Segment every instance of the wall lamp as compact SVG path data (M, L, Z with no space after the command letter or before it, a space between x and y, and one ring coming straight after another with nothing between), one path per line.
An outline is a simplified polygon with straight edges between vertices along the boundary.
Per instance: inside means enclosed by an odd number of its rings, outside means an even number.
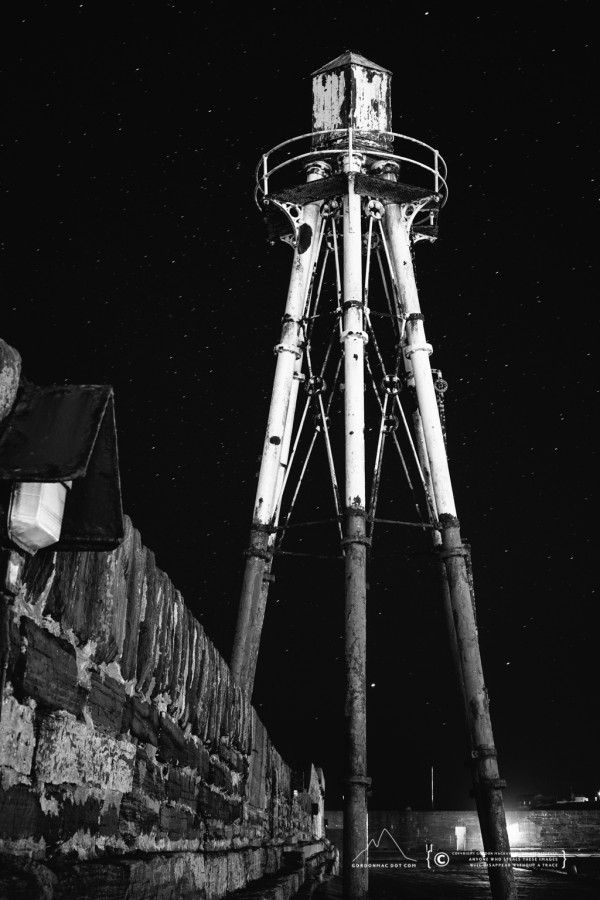
M0 427L0 541L7 549L15 546L31 554L50 545L57 550L110 550L119 545L123 537L123 525L113 390L109 385L38 386L26 384L19 389L13 408Z
M26 557L49 546L57 550L112 550L121 543L124 535L115 420L113 388L107 385L38 386L21 383L11 408L12 397L4 398L4 417L0 425L0 545L3 557L0 574L0 720L10 650L9 627L9 608L20 588Z

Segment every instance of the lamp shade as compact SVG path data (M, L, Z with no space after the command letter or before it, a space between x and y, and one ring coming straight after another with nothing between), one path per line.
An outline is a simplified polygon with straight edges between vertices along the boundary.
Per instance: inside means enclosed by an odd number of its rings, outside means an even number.
M56 534L56 521L52 525L54 513L48 517L47 508L56 508L57 496L52 503L46 499L62 485L73 485L66 499L59 538L47 539L53 550L109 550L119 546L123 537L123 526L113 391L109 385L61 385L38 386L27 384L21 386L12 410L0 426L0 542L8 540L29 551L23 529L33 528L39 539L41 533ZM25 511L24 520L21 511L10 525L9 508L15 509L19 497ZM51 523L40 525L40 516Z

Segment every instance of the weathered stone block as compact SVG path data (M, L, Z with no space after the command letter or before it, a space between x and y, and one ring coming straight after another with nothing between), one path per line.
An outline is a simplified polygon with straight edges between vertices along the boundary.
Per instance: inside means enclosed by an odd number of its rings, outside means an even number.
M146 577L146 558L147 550L142 544L139 532L132 527L129 519L125 518L126 532L131 528L131 542L129 546L129 555L125 561L125 568L127 599L127 612L121 664L122 673L125 680L130 680L136 678L136 670L140 620L145 606L145 592L147 588Z
M147 798L150 802L157 803L163 802L166 798L166 778L165 767L156 764L153 760L146 756L143 748L139 748L137 758L134 766L133 783L133 787Z
M97 834L100 826L102 803L98 798L90 795L81 797L66 789L62 796L58 798L57 811L48 810L43 826L45 838L65 840L79 831L88 832L92 835ZM55 829L56 836L52 835L52 829ZM58 797L58 791L54 795Z
M108 736L99 734L90 726L79 722L67 713L56 713L44 718L41 725L35 763L35 774L39 780L52 784L71 784L92 786L125 793L131 790L133 779L133 763L135 756L135 746L125 741L117 741Z
M36 861L19 857L13 857L2 854L0 858L0 900L52 900L59 896L57 892L58 877L45 865Z
M143 834L148 834L158 829L159 813L159 806L155 803L151 803L148 798L137 790L124 796L120 804L119 813L118 829L128 844L134 846L136 838Z
M31 788L23 784L17 784L10 787L5 791L0 787L0 838L8 840L31 837L36 841L41 836L43 817L39 802L39 798Z
M120 812L120 794L118 803L112 803L106 799L100 811L99 822L99 826L98 830L100 835L107 836L117 834L119 830Z
M199 773L204 776L208 772L209 760L207 751L198 742L186 737L181 728L167 715L162 715L160 719L160 726L158 734L158 750L157 759L183 767L187 766L198 769Z
M91 676L91 687L88 702L88 708L95 725L102 730L114 734L120 733L125 701L125 689L123 684L109 676L93 670Z
M7 767L17 776L30 776L35 743L34 728L34 709L32 705L22 705L12 696L5 696L2 705L2 717L0 723L0 767Z
M155 707L137 697L126 697L123 713L120 731L124 733L129 731L133 737L137 738L140 742L147 743L157 746L160 721L159 713Z
M205 886L206 900L216 900L224 895L227 890L228 863L227 854L221 853L213 853L205 855Z
M215 791L211 791L209 787L204 784L200 784L198 790L198 809L203 818L214 820L218 820L227 825L241 818L242 808L241 802L228 799Z
M160 809L159 824L160 831L167 833L170 840L174 841L194 839L200 835L200 825L195 823L195 817L193 812L186 808L178 805L171 805L163 804Z
M87 697L87 691L79 685L75 649L68 641L52 634L39 626L32 620L25 616L21 617L21 631L27 646L22 665L17 667L14 674L16 692L34 699L41 705L54 709L63 709L80 716Z
M177 768L169 767L166 785L166 791L167 799L184 805L195 811L197 804L197 797L198 791L197 786L198 780L196 776L190 772L183 771Z
M233 793L233 782L231 773L225 765L219 761L214 759L211 759L207 780L208 782L230 794Z

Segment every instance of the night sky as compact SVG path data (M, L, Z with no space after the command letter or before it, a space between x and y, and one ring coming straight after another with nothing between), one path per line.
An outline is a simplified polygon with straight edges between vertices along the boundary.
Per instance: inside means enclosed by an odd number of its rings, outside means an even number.
M597 597L596 279L591 275L598 169L592 120L597 31L590 2L483 5L384 2L355 8L337 0L316 6L275 2L267 4L126 3L26 3L9 24L3 60L9 100L2 182L10 213L3 228L4 292L1 336L21 352L26 377L35 383L108 383L114 385L124 509L224 656L230 655L273 372L292 254L282 242L271 248L253 197L253 170L263 151L311 128L311 72L351 47L392 72L393 128L437 146L449 165L450 198L440 217L440 240L416 246L418 284L434 366L444 371L449 463L464 537L471 542L482 655L507 803L522 793L593 795L600 787L598 756ZM368 606L369 760L373 808L427 807L431 764L435 765L436 806L472 808L462 722L427 535L391 527L373 549ZM312 760L326 772L329 809L340 806L343 732L343 570L340 561L276 558L254 696L256 707L284 758L296 766ZM304 507L315 519L329 514L317 473ZM328 535L311 533L305 547L335 547ZM395 518L412 518L400 491Z

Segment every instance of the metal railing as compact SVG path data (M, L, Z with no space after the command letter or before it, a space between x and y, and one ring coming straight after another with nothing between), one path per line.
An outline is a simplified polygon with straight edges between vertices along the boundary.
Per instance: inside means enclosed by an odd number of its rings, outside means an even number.
M424 142L406 135L392 132L365 132L350 128L311 132L303 134L282 142L263 154L255 170L255 198L257 203L269 196L270 182L275 174L298 162L312 160L327 160L327 158L342 158L357 152L363 153L371 163L380 160L388 160L413 166L433 176L432 184L419 184L415 186L428 188L441 195L440 207L445 205L448 197L447 166L439 151ZM374 136L392 138L394 142L399 141L411 145L417 145L432 155L431 165L405 153L412 152L412 146L397 148L406 151L402 153L389 152L373 147L355 147L355 135L367 135ZM273 155L286 148L303 140L312 139L321 135L341 136L345 134L348 138L347 145L312 150L290 156L270 167Z

